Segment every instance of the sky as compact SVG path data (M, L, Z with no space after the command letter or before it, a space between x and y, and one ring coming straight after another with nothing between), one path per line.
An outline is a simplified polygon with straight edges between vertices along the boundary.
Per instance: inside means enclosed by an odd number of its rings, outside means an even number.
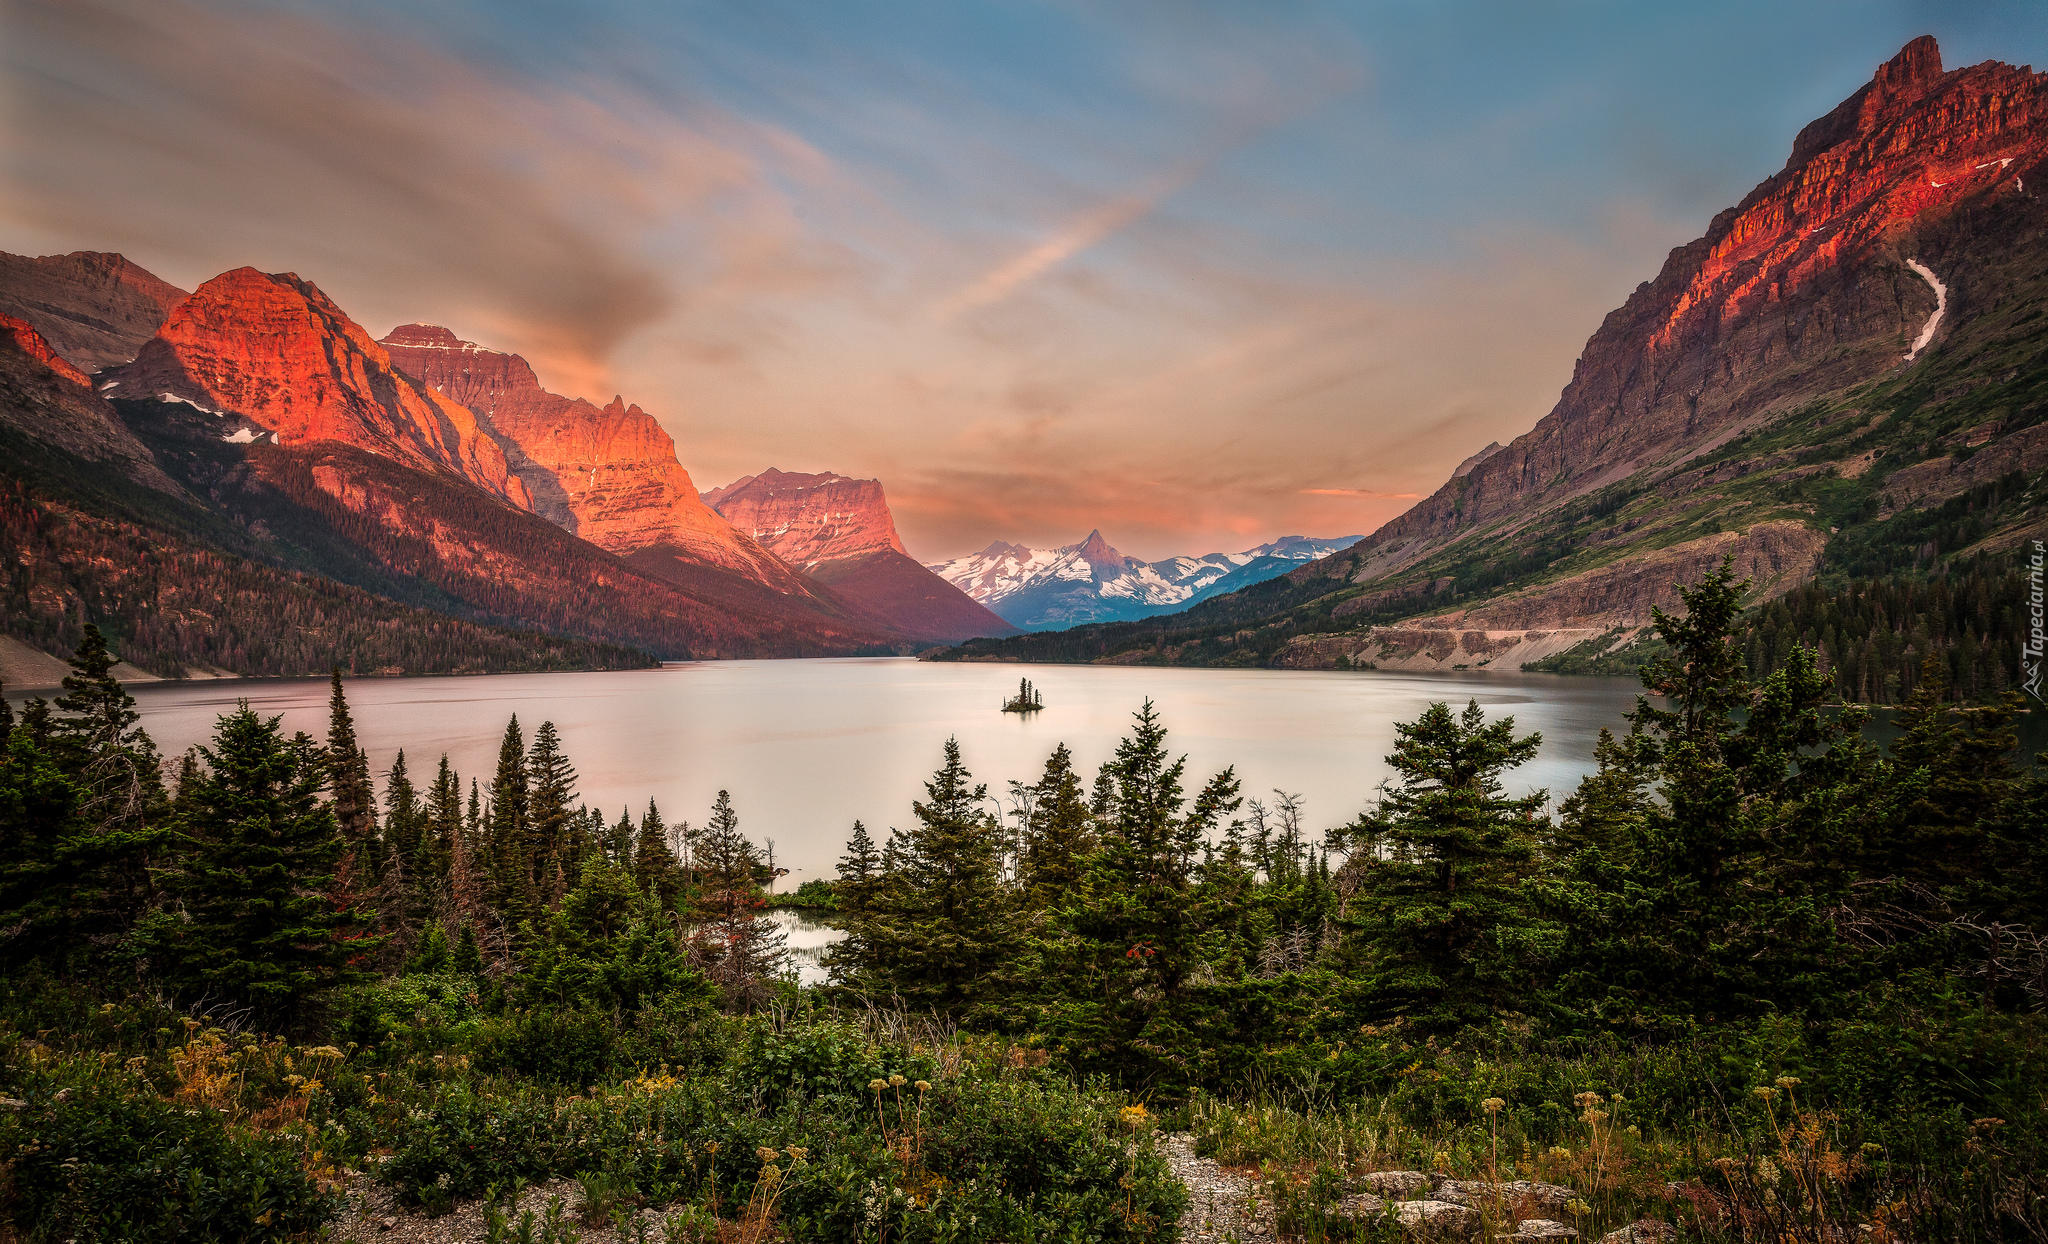
M881 478L910 551L933 560L1001 541L1070 544L1097 527L1125 553L1148 558L1241 549L1286 534L1363 534L1431 492L1475 449L1525 432L1555 401L1587 336L1666 256L1783 163L1793 138L1917 34L1936 34L1947 63L2048 63L2048 7L2038 0L1944 4L1818 0L1678 4L1573 0L1308 2L865 0L498 0L0 0L0 249L29 254L115 249L186 289L242 264L312 279L373 333L418 320L529 358L549 388L602 400L620 392L658 417L702 490L769 467Z

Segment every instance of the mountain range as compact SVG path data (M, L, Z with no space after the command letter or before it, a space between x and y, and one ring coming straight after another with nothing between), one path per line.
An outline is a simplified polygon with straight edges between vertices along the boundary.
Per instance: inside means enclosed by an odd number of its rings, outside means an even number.
M1946 71L1934 39L1912 41L1836 108L1797 134L1785 165L1666 260L1590 337L1556 406L1523 436L1473 453L1439 490L1350 548L1169 618L968 644L956 657L1348 668L1584 667L1630 648L1658 608L1676 604L1676 586L1731 558L1757 604L1816 580L1840 592L1931 577L1963 564L2010 567L2048 528L2039 482L2048 448L2048 75L1994 61ZM1906 618L1893 620L1898 644L1912 643Z
M1138 619L1174 612L1206 599L1261 582L1356 543L1358 535L1325 540L1293 535L1239 553L1173 557L1149 563L1121 554L1096 530L1078 544L1044 550L998 541L977 553L930 565L931 571L1019 628L1030 631L1059 629L1094 622Z
M86 252L37 258L0 255L0 477L6 489L0 516L13 552L0 585L8 603L0 667L17 680L48 672L88 618L111 630L125 655L153 675L315 673L332 665L393 672L643 664L654 658L901 652L1011 628L895 550L924 583L906 595L900 565L841 559L800 570L721 516L699 496L668 435L647 412L617 396L604 406L546 391L525 359L464 341L445 328L413 323L375 340L314 284L296 275L236 268L186 294L118 255ZM876 486L881 523L895 533Z

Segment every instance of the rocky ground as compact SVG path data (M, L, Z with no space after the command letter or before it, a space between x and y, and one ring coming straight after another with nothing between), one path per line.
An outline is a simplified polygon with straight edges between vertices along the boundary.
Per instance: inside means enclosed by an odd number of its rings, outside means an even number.
M1490 1223L1495 1241L1576 1241L1580 1234L1567 1223L1575 1193L1561 1186L1528 1181L1495 1184L1456 1180L1413 1171L1380 1171L1354 1178L1338 1211L1363 1221L1391 1217L1406 1238L1418 1241L1478 1242L1486 1237ZM1158 1139L1171 1170L1187 1187L1191 1198L1179 1232L1182 1244L1274 1244L1280 1238L1257 1172L1230 1168L1195 1153L1193 1136L1174 1132ZM487 1238L485 1205L473 1201L442 1217L427 1217L396 1205L389 1190L365 1177L345 1188L346 1208L334 1225L333 1238L345 1244L484 1244ZM702 1237L689 1231L667 1240L661 1213L643 1209L624 1231L612 1225L589 1227L576 1218L581 1193L574 1180L556 1180L525 1189L517 1208L532 1212L540 1230L533 1238L558 1244L691 1244ZM1646 1220L1605 1234L1596 1244L1670 1244L1677 1233L1667 1224ZM545 1231L552 1204L555 1216L572 1234Z

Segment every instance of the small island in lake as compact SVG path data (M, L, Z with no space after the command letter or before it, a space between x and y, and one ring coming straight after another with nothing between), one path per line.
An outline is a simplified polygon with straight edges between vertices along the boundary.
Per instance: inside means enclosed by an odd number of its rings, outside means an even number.
M1016 695L1002 705L1002 712L1028 714L1043 710L1044 706L1042 696L1027 677L1021 680Z

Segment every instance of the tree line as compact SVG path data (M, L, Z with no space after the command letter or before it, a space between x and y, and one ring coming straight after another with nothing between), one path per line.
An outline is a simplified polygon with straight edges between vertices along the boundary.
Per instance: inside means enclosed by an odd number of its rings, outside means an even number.
M333 675L327 737L291 734L244 703L219 718L211 739L167 766L112 671L117 660L97 626L88 626L56 701L0 702L0 966L101 987L140 986L187 1007L238 1015L269 1028L298 1027L331 991L388 974L465 976L503 1003L631 1010L678 993L744 1010L763 1002L783 972L782 934L764 912L766 868L723 791L704 826L669 825L651 800L638 819L624 809L614 821L579 801L576 773L549 721L527 734L513 717L488 784L458 775L444 755L423 782L399 752L377 791L338 672Z
M1898 713L1899 736L1882 752L1864 738L1865 710L1840 704L1838 683L1811 647L1783 650L1769 673L1752 677L1740 606L1744 588L1727 565L1683 593L1684 613L1655 615L1662 650L1642 672L1646 691L1620 733L1602 732L1595 770L1550 814L1546 792L1510 795L1503 777L1535 756L1541 739L1479 709L1438 704L1399 728L1390 779L1371 806L1315 843L1300 831L1299 801L1246 802L1230 769L1196 782L1149 702L1112 759L1087 782L1062 746L999 815L952 742L909 823L879 845L858 825L839 868L840 904L850 930L827 958L837 987L1044 1039L1078 1069L1169 1092L1241 1081L1274 1048L1394 1027L1443 1037L1509 1022L1556 1039L1653 1039L1774 1016L1845 1017L1884 991L1960 992L1995 1010L2021 1012L2048 1004L2047 781L2018 754L2016 697L1969 707L1952 704L1944 661L1928 660Z

